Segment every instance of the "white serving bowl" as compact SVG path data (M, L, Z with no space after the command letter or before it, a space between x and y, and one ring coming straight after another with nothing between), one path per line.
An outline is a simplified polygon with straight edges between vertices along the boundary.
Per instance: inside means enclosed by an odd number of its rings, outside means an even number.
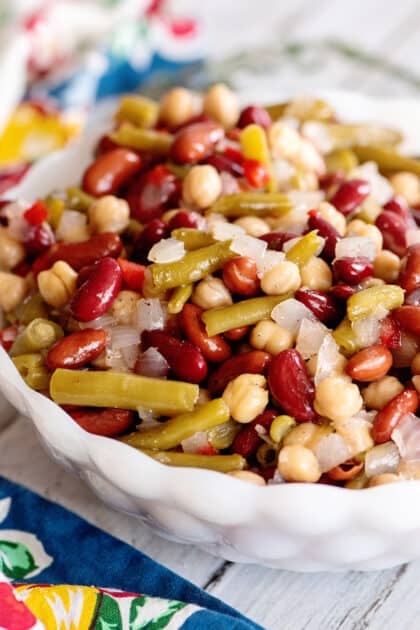
M5 351L0 349L0 389L6 399L33 423L43 443L54 458L82 477L103 500L114 508L130 513L151 526L157 533L179 542L196 544L207 551L232 561L256 563L270 567L309 572L313 571L372 570L387 568L420 557L420 481L410 481L362 490L348 490L325 485L287 484L257 487L213 471L166 467L136 450L118 441L92 435L84 431L56 404L26 386ZM88 138L39 162L12 194L30 201L52 190L76 183L91 157L91 150L98 135L108 124L102 119L91 132ZM414 101L377 101L363 96L341 93L327 93L328 97L343 118L384 122L411 133L407 150L420 153L420 127L418 123L418 103ZM257 102L264 100L258 95Z

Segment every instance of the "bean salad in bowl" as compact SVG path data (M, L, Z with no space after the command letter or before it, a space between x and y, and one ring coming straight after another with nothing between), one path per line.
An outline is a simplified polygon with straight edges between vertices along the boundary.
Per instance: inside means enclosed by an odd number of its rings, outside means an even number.
M420 386L420 163L399 153L400 133L379 125L342 123L326 101L305 97L265 107L253 104L241 109L235 92L219 83L201 95L180 87L169 90L159 103L136 94L122 97L111 129L97 144L95 155L78 186L55 191L31 204L22 199L0 201L0 340L27 385L53 399L87 432L120 440L166 465L214 469L255 485L295 482L324 483L356 489L420 477L420 420L417 416Z

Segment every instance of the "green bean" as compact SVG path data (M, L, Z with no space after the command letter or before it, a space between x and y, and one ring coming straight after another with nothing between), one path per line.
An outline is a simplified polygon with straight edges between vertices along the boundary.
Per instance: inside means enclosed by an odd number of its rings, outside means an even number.
M64 201L61 199L50 195L44 199L44 203L48 211L48 221L53 229L57 229L62 217L64 210Z
M210 211L221 214L229 218L234 218L251 215L258 216L272 215L279 216L285 215L293 209L293 205L288 196L284 193L270 192L265 193L240 193L222 196L211 206Z
M355 153L349 149L338 149L325 156L325 161L328 173L339 171L343 171L346 173L350 172L353 169L358 165L358 161L357 157Z
M110 135L111 140L120 145L135 149L141 151L146 151L158 155L166 156L169 152L170 147L173 141L173 137L171 134L150 129L143 129L135 126L130 123L123 123L117 130Z
M48 389L50 376L48 371L44 365L42 356L38 353L29 353L13 357L12 360L19 373L27 385L33 389L39 391Z
M210 337L227 331L236 328L255 324L261 320L269 318L274 307L281 302L291 297L292 294L288 293L281 296L268 296L253 298L239 302L227 307L211 309L203 312L202 319L205 324L207 333Z
M277 455L276 448L269 443L263 442L258 448L256 454L256 458L259 464L264 468L266 468L276 463L276 459Z
M364 471L363 471L359 473L359 474L349 481L345 483L344 487L350 489L360 489L364 488L368 485L369 479L366 475Z
M317 234L316 230L309 232L297 241L286 253L286 258L287 260L296 264L302 269L319 250L322 245L323 241Z
M182 165L174 163L175 162L168 161L166 164L167 169L173 173L176 177L183 180L188 173L191 167L186 165Z
M86 212L94 201L94 197L93 197L78 187L69 187L66 191L66 195L68 204L71 209L76 210L80 212Z
M129 444L138 448L144 448L158 450L166 450L171 449L179 445L184 440L199 432L208 430L227 421L231 415L228 407L222 398L213 400L189 413L180 415L144 431L139 430L121 438L121 440Z
M272 422L269 430L270 438L277 444L279 444L285 436L296 424L296 420L292 417L288 415L280 415L275 418Z
M140 449L146 454L163 464L178 467L189 467L209 469L220 472L226 473L235 470L243 470L246 466L246 461L242 456L237 454L229 455L207 455L193 454L170 451L165 451L161 452L152 450Z
M151 99L138 95L133 94L121 97L118 110L116 113L115 118L117 122L128 121L139 127L146 128L150 128L155 126L157 122L159 114L159 106L157 102Z
M171 296L167 306L169 314L177 314L181 312L184 305L192 295L193 287L190 283L189 285L183 285L175 289L174 290Z
M58 369L53 372L50 384L50 394L53 400L60 404L71 404L84 406L109 407L136 410L140 408L150 409L159 415L174 415L193 410L199 394L199 386L188 383L151 378L128 373L122 373L107 371L83 371L63 369Z
M155 263L150 266L154 284L157 289L168 289L177 287L199 281L207 275L216 271L222 267L225 262L236 255L230 248L230 241L222 241L209 246L192 251L187 252L181 260L170 263Z
M418 176L420 176L420 160L419 160L402 155L395 150L377 146L355 146L354 151L360 160L361 162L374 161L377 163L379 170L384 171L407 171L413 173Z
M64 336L63 330L59 325L52 321L41 318L36 318L30 322L20 335L19 334L9 351L10 356L14 356L36 352L49 348L59 339Z
M189 250L193 250L208 246L215 242L211 234L197 229L187 228L178 228L171 231L171 236L184 243L185 249Z
M354 330L352 329L350 321L345 317L340 323L336 329L332 333L335 340L338 345L342 351L346 356L350 356L357 352L360 348L360 343Z
M36 292L31 295L23 304L19 312L18 318L20 323L24 325L28 325L29 323L38 318L47 319L48 315L46 305L40 293Z
M329 140L332 151L342 149L352 148L358 158L366 162L359 154L358 150L359 146L371 145L385 147L390 147L398 145L402 139L402 135L393 129L382 127L377 125L359 124L327 123L320 122L316 124L322 136ZM368 160L375 159L376 158L367 158Z
M373 286L355 293L347 300L347 316L350 321L356 321L374 314L378 307L382 307L388 310L392 310L402 305L404 301L404 291L400 286L389 284L387 285Z
M208 431L208 439L213 448L220 450L228 448L231 446L237 434L241 431L242 425L232 420L229 420L217 426Z
M284 102L280 103L276 103L268 105L263 106L268 112L270 115L273 121L275 121L284 116L285 111L288 104L287 102Z

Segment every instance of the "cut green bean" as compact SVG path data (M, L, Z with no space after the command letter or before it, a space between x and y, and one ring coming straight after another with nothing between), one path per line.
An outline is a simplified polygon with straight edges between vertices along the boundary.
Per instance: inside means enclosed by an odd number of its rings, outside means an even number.
M271 215L278 216L282 216L287 214L293 209L293 205L287 194L274 192L269 192L265 193L240 193L222 196L210 208L211 212L218 213L230 218L236 218L250 215L259 216Z
M316 125L318 133L329 142L331 151L351 148L359 159L365 161L358 152L358 148L363 146L370 145L384 147L393 147L399 144L402 139L402 135L396 130L376 125L364 124L354 124L332 123L319 122L315 123L311 122L310 125ZM369 160L374 158L366 158Z
M57 229L62 217L65 208L63 200L59 198L51 196L47 196L44 200L44 203L48 211L48 221L53 229Z
M292 417L288 415L278 415L273 421L270 426L269 433L272 440L277 444L279 444L285 436L296 424L296 420Z
M37 352L41 350L47 349L53 345L57 340L64 336L63 329L56 323L46 319L40 318L36 318L30 322L20 335L19 334L9 351L10 356L14 356Z
M63 369L56 369L52 376L50 384L50 394L53 400L60 404L71 404L83 406L108 407L136 410L140 407L151 410L160 415L176 415L193 410L199 394L199 386L188 383L151 378L128 373L121 373L109 371L83 371Z
M23 354L12 358L12 360L19 373L27 385L33 389L39 391L48 389L50 375L44 364L41 354L37 353L30 353L28 354Z
M393 149L376 146L355 146L353 150L361 162L372 161L377 163L379 170L384 171L407 171L413 173L418 176L420 176L420 160L401 155L400 153Z
M121 97L118 110L115 116L116 121L119 122L128 121L139 127L146 128L150 128L155 126L157 122L159 114L159 104L153 100L139 95L131 94Z
M229 420L217 426L208 431L208 439L213 448L220 450L228 448L231 446L236 436L242 430L242 425L232 420Z
M191 166L185 165L181 165L171 161L168 161L166 164L167 169L174 174L177 178L182 179L184 179L186 175L187 175L191 168Z
M400 286L389 284L387 285L374 286L357 292L350 296L347 302L347 316L350 321L356 321L374 314L377 309L382 307L388 310L392 310L402 305L404 301L404 291Z
M66 190L67 202L71 209L81 212L87 212L94 200L94 197L93 197L78 187L70 187Z
M206 327L206 331L209 336L213 336L227 331L232 329L256 324L261 320L270 318L272 310L276 305L293 296L289 293L281 296L267 296L248 299L223 308L211 309L203 312L202 319Z
M44 320L48 318L48 314L47 310L46 305L40 293L36 292L31 295L24 303L18 315L19 322L24 325L28 325L29 323L38 318L44 319Z
M214 239L210 233L202 231L197 229L187 228L178 228L171 231L171 236L184 243L185 249L189 250L193 250L208 246L214 243Z
M140 448L159 450L166 450L174 448L179 445L184 440L199 432L208 430L227 421L231 415L228 407L222 398L213 400L189 413L180 415L144 431L140 430L129 435L122 437L121 440L135 447Z
M182 467L189 467L209 469L220 472L226 473L235 470L243 470L246 466L246 461L242 456L237 454L229 455L205 455L168 451L157 451L141 449L144 453L163 464L171 466Z
M328 154L325 158L326 167L328 172L331 173L338 171L343 171L344 173L348 173L358 165L358 161L357 157L355 153L349 149L339 149Z
M350 356L356 353L360 348L360 343L355 332L352 328L350 321L345 317L340 323L336 329L332 333L335 340L341 350L346 356Z
M181 312L184 305L192 295L193 287L190 283L189 285L183 285L175 289L174 290L168 303L167 309L170 314L177 314Z
M110 135L111 140L120 145L135 149L141 151L146 151L157 155L166 156L169 152L173 139L171 134L150 129L143 129L135 126L130 123L123 123L117 130Z
M187 252L181 260L170 263L154 263L150 267L155 287L160 290L174 288L199 281L207 275L216 271L222 267L225 262L236 255L230 248L230 241L218 242L210 246Z
M287 260L296 264L302 269L307 264L311 258L319 252L324 240L318 235L316 230L315 230L308 233L293 245L286 253L286 258Z

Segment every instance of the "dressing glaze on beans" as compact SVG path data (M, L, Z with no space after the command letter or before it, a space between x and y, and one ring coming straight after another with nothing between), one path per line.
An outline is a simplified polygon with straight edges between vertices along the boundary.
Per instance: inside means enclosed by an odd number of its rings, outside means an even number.
M184 88L173 88L157 102L138 100L139 111L127 121L124 100L116 115L114 129L101 139L78 187L54 193L29 205L23 200L0 208L0 321L5 321L0 340L27 385L51 397L86 431L122 441L169 464L212 468L254 485L291 482L326 483L349 488L364 488L408 478L408 462L419 457L420 319L420 232L415 197L420 189L420 162L411 159L412 171L398 172L400 133L378 126L358 125L357 138L350 121L340 121L325 103L324 132L331 154L308 140L306 118L313 109L308 98L269 106L255 102L241 109L236 94L220 83L200 96ZM390 445L397 454L392 464L381 460ZM373 468L387 470L385 475L370 476ZM387 148L386 164L380 147ZM296 129L287 123L292 115Z

